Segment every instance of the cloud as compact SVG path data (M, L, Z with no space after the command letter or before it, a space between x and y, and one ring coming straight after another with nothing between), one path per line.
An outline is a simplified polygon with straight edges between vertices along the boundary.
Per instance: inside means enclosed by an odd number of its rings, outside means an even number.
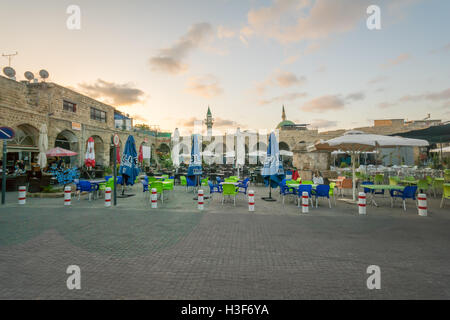
M322 128L328 128L337 127L338 122L336 121L331 121L323 119L315 119L311 122L310 127L315 128L321 129Z
M396 103L382 102L383 103L379 103L378 106L378 107L382 109L386 109L396 105Z
M436 92L429 93L417 95L408 95L404 96L399 99L400 102L414 102L419 100L440 101L449 100L450 98L450 88L444 90Z
M268 87L275 86L283 88L286 88L294 86L299 86L305 84L307 80L305 76L297 76L291 72L278 70L273 73L265 80L261 82L256 85L256 90L259 94L263 94L267 89Z
M404 53L402 54L401 54L397 57L393 59L388 60L386 63L381 66L385 68L390 67L392 67L398 65L407 61L411 59L411 57L409 54L405 53Z
M131 116L133 119L134 120L146 123L150 122L149 121L147 118L138 114L132 114Z
M331 111L336 111L344 109L345 105L344 99L339 95L326 95L311 100L305 103L300 109L306 112L318 112L316 113Z
M274 97L269 99L263 99L259 100L258 104L261 105L266 105L274 103L282 103L296 100L307 96L307 93L289 93L283 95Z
M220 86L218 79L214 75L209 74L202 76L198 76L189 78L187 83L186 92L202 97L207 98L211 98L219 95L223 93L223 89Z
M330 35L350 31L361 21L366 18L365 11L371 1L365 0L360 1L348 0L335 1L321 0L314 1L308 0L274 0L270 6L250 10L247 16L247 25L245 28L252 32L241 30L241 34L245 33L247 38L252 35L255 34L268 38L272 38L282 43L298 42L304 40L314 40L326 38Z
M214 33L212 26L208 23L198 23L193 25L189 28L188 32L178 39L175 44L167 48L160 49L158 55L151 57L149 60L152 70L173 74L178 74L188 70L188 65L184 61L190 52L206 43L212 38Z
M348 95L347 95L345 99L350 102L351 101L360 101L365 99L365 94L362 92L354 92L356 93L352 93Z
M379 76L377 77L376 77L372 79L367 82L369 84L375 84L389 80L389 77L387 76Z
M450 52L450 43L447 43L447 44L437 49L434 49L430 51L430 54L434 54Z
M236 36L236 32L228 28L223 26L219 26L217 29L217 36L219 39L228 38L232 38Z
M91 97L95 99L100 99L105 102L116 106L133 105L131 104L141 103L145 95L145 93L141 90L133 87L133 85L129 83L125 84L118 84L113 82L109 82L101 79L99 79L93 84L82 83L78 84L80 90Z
M316 72L321 73L323 73L327 71L327 68L326 67L322 65L322 66L319 67L316 71Z
M297 55L292 55L286 58L282 63L283 65L287 65L295 63L300 57L301 55L299 54Z

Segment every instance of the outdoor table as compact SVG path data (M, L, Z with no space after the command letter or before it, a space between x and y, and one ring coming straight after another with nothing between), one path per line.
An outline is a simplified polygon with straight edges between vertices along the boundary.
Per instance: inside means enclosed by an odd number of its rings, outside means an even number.
M418 180L400 180L400 183L410 185L416 185L418 182Z
M239 185L239 182L221 182L220 185L227 184Z
M92 184L96 185L97 187L97 200L99 197L99 185L102 183L106 183L106 180L104 179L93 179L89 180L85 180L88 181Z
M404 190L405 187L404 186L394 185L363 185L363 189L364 188L372 190L402 190L400 191ZM378 204L375 202L374 197L374 193L369 193L368 197L371 199L369 199L370 203L371 203L378 207Z

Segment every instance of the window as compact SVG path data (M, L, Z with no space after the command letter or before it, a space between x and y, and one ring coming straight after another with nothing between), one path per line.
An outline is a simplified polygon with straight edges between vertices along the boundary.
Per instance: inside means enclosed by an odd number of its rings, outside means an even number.
M73 103L65 100L63 100L63 110L72 112L76 112L76 104Z
M90 112L90 118L93 120L104 122L106 123L106 112L96 109L91 107Z

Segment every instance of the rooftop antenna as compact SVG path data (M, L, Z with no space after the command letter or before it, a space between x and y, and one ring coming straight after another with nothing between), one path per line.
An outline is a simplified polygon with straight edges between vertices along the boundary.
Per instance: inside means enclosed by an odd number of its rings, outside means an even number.
M18 55L18 54L17 50L15 53L10 54L6 54L2 53L2 56L8 58L8 62L9 60L8 66L11 67L11 61L12 57Z

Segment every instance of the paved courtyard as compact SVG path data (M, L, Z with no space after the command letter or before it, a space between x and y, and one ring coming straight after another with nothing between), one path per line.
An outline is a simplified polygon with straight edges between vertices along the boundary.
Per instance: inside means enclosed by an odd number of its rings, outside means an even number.
M414 202L409 202L406 214L400 207L390 208L388 199L381 199L379 208L369 207L367 216L359 216L355 205L339 201L331 210L323 200L318 208L311 209L309 214L302 214L292 201L267 203L259 199L269 191L260 187L256 187L256 211L250 214L246 201L241 194L235 207L229 201L222 206L218 197L206 202L204 212L197 211L193 195L179 186L158 209L151 209L138 186L127 192L137 194L127 199L119 199L117 208L104 208L102 199L93 201L73 199L71 207L64 207L62 198L46 199L28 198L25 206L18 206L16 193L8 193L7 205L0 207L0 299L11 299L265 299L450 299L450 205L440 210L438 199L429 199L429 217L418 217ZM369 290L365 284L369 275L365 272L369 265L378 265L381 269L381 290ZM69 265L78 265L81 270L81 290L68 290L66 284L68 276L66 270Z

